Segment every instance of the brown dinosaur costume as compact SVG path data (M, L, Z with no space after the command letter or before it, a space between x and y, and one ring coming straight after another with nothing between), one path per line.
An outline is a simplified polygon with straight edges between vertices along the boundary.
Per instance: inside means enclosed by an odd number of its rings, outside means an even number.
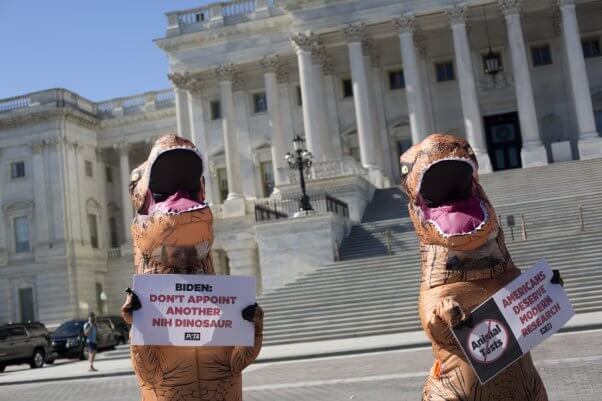
M140 274L214 274L210 250L213 240L212 213L204 201L203 159L200 153L190 141L173 135L167 135L157 140L147 161L132 171L129 189L136 215L131 227L134 251L135 273ZM255 324L255 338L253 347L186 347L164 346L131 346L131 359L140 387L143 401L181 401L196 400L219 401L242 401L242 370L254 361L259 353L262 345L263 311L256 305L250 305L242 311L243 317ZM141 306L136 295L129 291L122 309L122 316L131 323L133 311Z
M406 151L401 157L402 187L409 198L409 213L419 238L422 264L419 312L422 326L432 343L435 361L424 386L423 401L547 401L546 391L528 353L484 385L481 385L453 336L449 327L467 322L468 313L520 274L520 270L514 265L504 243L503 233L496 219L496 215L478 180L478 165L473 151L466 140L451 135L433 134Z

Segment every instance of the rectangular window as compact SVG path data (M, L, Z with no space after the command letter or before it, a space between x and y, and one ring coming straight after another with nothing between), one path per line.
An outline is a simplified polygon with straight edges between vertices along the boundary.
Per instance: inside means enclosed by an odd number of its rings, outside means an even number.
M97 218L95 214L89 214L87 215L88 219L88 223L90 236L90 241L92 248L98 249L99 245L98 240L98 235Z
M351 79L343 79L342 82L342 86L343 98L348 98L353 97L353 87Z
M253 95L254 113L262 113L267 111L267 99L266 95L263 91L262 93L258 93Z
M272 165L271 160L266 162L261 162L260 165L262 181L263 193L263 197L269 197L272 193L274 189L274 181Z
M210 102L211 121L212 120L218 120L222 118L221 103L219 100L215 100Z
M15 253L22 253L30 251L29 223L28 217L26 216L22 216L14 218Z
M111 248L118 248L119 246L119 238L118 233L117 222L115 217L110 217L109 220L109 226L110 240Z
M551 53L549 45L545 45L541 46L531 47L532 63L534 67L552 64Z
M301 88L300 86L296 86L296 101L298 106L302 106L302 93Z
M582 40L582 45L584 56L585 58L589 58L598 57L601 55L600 42L598 38L587 38Z
M25 165L24 161L16 161L11 163L10 162L11 179L16 179L25 177Z
M448 62L436 63L435 65L437 82L451 81L455 79L453 63L450 61Z
M91 161L86 160L85 163L85 173L87 177L93 177L93 166Z
M217 171L218 182L220 198L220 203L223 203L226 199L228 195L228 183L227 172L226 168L218 168Z
M389 89L392 90L401 89L405 88L405 80L403 72L403 70L399 69L401 70L391 71L388 73L389 79Z
M109 166L105 166L105 170L106 182L108 183L112 183L113 181L113 172L111 167Z

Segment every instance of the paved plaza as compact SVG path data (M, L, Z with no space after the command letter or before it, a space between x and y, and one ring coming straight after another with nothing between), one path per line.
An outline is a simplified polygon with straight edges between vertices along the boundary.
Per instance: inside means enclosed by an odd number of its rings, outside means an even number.
M419 399L423 381L432 361L430 348L410 349L283 362L261 363L253 365L244 372L244 399L248 401L297 401L392 400L413 401ZM551 401L599 401L602 390L602 330L585 331L557 334L534 351L534 358L548 390ZM109 367L111 360L105 360L98 365L100 372L86 379L39 382L5 385L9 376L27 368L20 366L11 368L0 376L0 401L11 400L77 401L84 400L122 401L139 399L135 377L127 372L114 376L97 377L103 373L103 366ZM60 365L43 369L72 369L86 372L86 362L67 362Z

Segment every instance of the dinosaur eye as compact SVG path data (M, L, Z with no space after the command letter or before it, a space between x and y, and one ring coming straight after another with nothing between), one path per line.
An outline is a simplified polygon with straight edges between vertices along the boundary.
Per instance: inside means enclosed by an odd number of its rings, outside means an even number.
M409 169L407 165L403 165L401 168L401 172L403 175L407 175L409 173Z
M468 151L468 154L472 156L473 154L474 156L474 150L473 152L472 148L468 148L467 153Z
M131 180L132 182L134 181L138 181L140 178L140 173L138 171L134 171L131 176Z

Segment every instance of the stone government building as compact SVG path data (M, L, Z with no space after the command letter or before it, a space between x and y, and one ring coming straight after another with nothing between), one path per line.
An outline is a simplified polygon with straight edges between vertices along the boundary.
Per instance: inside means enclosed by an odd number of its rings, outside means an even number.
M354 221L358 222L375 189L399 182L398 158L401 152L433 130L463 135L473 144L483 173L511 168L526 168L561 161L602 157L602 0L473 0L462 3L444 0L290 0L238 0L167 14L167 35L154 41L169 57L172 89L94 103L66 89L53 89L0 100L0 321L39 320L52 324L89 312L116 313L131 280L132 258L128 236L132 212L126 187L131 169L145 159L155 137L175 131L193 140L206 156L207 195L216 216L215 256L218 273L257 275L259 291L269 291L336 257L336 249ZM298 186L283 157L297 134L304 136L315 161L307 184L313 193L326 191L349 205L349 218L331 212L271 223L256 223L252 206L266 198L285 199L297 196ZM493 55L503 67L496 75L488 75L486 61Z

